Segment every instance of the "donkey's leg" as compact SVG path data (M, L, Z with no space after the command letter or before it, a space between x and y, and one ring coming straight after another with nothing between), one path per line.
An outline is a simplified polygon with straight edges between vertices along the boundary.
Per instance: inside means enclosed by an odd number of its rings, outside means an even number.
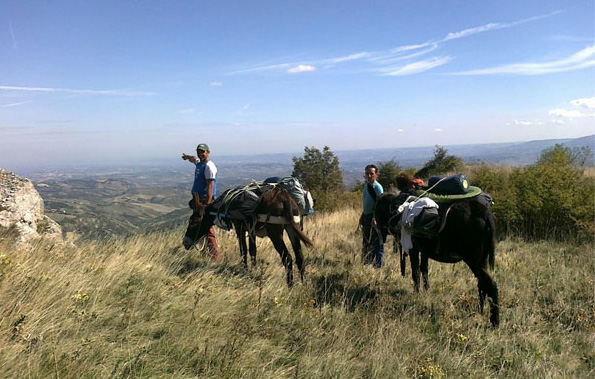
M490 310L490 321L493 327L497 327L499 324L499 308L498 289L496 284L486 269L474 264L466 262L478 280L478 287L480 294L480 306L482 306L483 300L481 299L482 295L485 301L486 294L491 299Z
M242 258L244 266L246 269L248 268L247 263L247 249L245 237L246 231L245 225L242 221L238 221L233 223L237 238L240 250L240 254Z
M266 228L268 237L270 238L275 248L279 254L286 271L286 278L288 286L291 287L293 286L293 261L283 240L283 227L280 225L275 225L267 224Z
M420 267L423 280L424 284L424 291L428 291L430 287L429 285L428 270L428 263L429 259L427 255L423 253L421 253L421 263Z
M300 278L303 284L305 273L305 269L304 258L302 250L301 242L296 232L289 226L286 230L288 234L295 256L296 263L300 274Z
M247 230L248 240L249 251L251 263L253 267L256 266L256 255L257 251L256 242L256 238L255 221L251 220L253 221L247 221L245 225Z
M487 295L485 291L483 291L482 286L478 279L478 294L479 298L478 311L483 314L485 301Z
M252 266L256 266L257 261L256 260L257 249L256 244L256 236L254 232L250 231L248 232L249 242L249 250Z
M409 251L412 274L412 278L414 283L414 288L416 292L419 292L420 284L420 274L419 259L420 253L415 249L413 249Z

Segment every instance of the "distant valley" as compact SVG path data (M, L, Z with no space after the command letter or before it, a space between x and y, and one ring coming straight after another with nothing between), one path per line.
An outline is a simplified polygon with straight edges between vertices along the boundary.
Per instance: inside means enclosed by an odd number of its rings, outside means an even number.
M148 163L143 165L76 167L59 167L35 171L21 170L18 174L32 179L45 202L46 213L61 225L65 231L87 236L98 236L121 235L136 231L183 224L191 211L186 207L193 178L193 166L179 159ZM582 138L494 144L445 146L449 153L463 158L465 164L484 163L522 166L534 163L542 151L559 143L572 148L586 146L595 152L595 135ZM302 157L303 153L276 154L236 156L211 155L219 170L218 191L249 183L252 179L261 180L271 176L289 176L293 169L292 156ZM394 160L402 167L420 167L433 156L434 146L391 149L340 151L333 152L339 157L346 187L350 189L361 177L363 167L367 164ZM594 164L592 156L590 164Z

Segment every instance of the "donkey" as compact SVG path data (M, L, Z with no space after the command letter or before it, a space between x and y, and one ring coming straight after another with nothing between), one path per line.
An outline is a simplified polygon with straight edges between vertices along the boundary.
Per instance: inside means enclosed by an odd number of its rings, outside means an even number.
M488 267L493 270L495 255L495 219L489 207L477 197L459 200L451 204L446 212L441 211L442 222L437 235L433 237L412 235L413 248L409 253L415 291L419 291L420 281L420 269L423 277L425 290L429 289L428 274L428 258L439 262L448 263L465 262L478 280L479 300L479 311L483 312L486 295L491 299L490 314L490 322L495 327L499 325L499 312L498 289L496 284L488 272ZM378 197L374 212L374 216L384 238L388 233L395 234L400 232L398 224L393 221L397 218L397 208L407 200L408 194L395 195L388 193Z
M313 243L301 229L297 221L301 216L299 208L295 201L287 191L279 187L275 187L262 195L252 218L234 219L232 221L237 237L244 265L247 269L247 258L246 233L249 237L249 250L252 264L256 265L256 237L269 237L278 253L285 268L287 285L292 288L294 282L293 271L293 260L283 240L283 231L286 231L293 249L301 280L303 283L305 272L305 263L301 245L301 241L308 247L312 247ZM205 236L209 229L215 222L216 217L212 209L212 205L204 205L195 200L193 211L182 243L186 249L190 249L199 239Z

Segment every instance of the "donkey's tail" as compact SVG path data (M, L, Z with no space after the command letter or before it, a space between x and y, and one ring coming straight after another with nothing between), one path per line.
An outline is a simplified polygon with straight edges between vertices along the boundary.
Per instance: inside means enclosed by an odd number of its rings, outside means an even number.
M283 209L283 213L290 226L295 232L303 243L309 248L313 247L313 243L311 239L305 234L299 224L294 221L292 209L293 211L294 207L297 209L297 206L289 194L288 192L286 196L283 201L284 205Z
M488 256L489 269L493 270L495 266L495 256L496 234L496 228L495 219L492 213L488 212L486 219L486 231L484 237L485 239L484 244L484 248Z

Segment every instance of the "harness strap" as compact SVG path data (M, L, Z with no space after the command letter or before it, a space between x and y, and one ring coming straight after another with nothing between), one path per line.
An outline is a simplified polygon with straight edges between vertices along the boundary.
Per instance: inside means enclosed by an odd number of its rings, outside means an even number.
M288 220L285 217L281 216L273 216L266 214L258 214L255 219L259 222L261 222L273 224L289 224ZM300 216L293 216L293 219L294 223L298 223L302 220Z

